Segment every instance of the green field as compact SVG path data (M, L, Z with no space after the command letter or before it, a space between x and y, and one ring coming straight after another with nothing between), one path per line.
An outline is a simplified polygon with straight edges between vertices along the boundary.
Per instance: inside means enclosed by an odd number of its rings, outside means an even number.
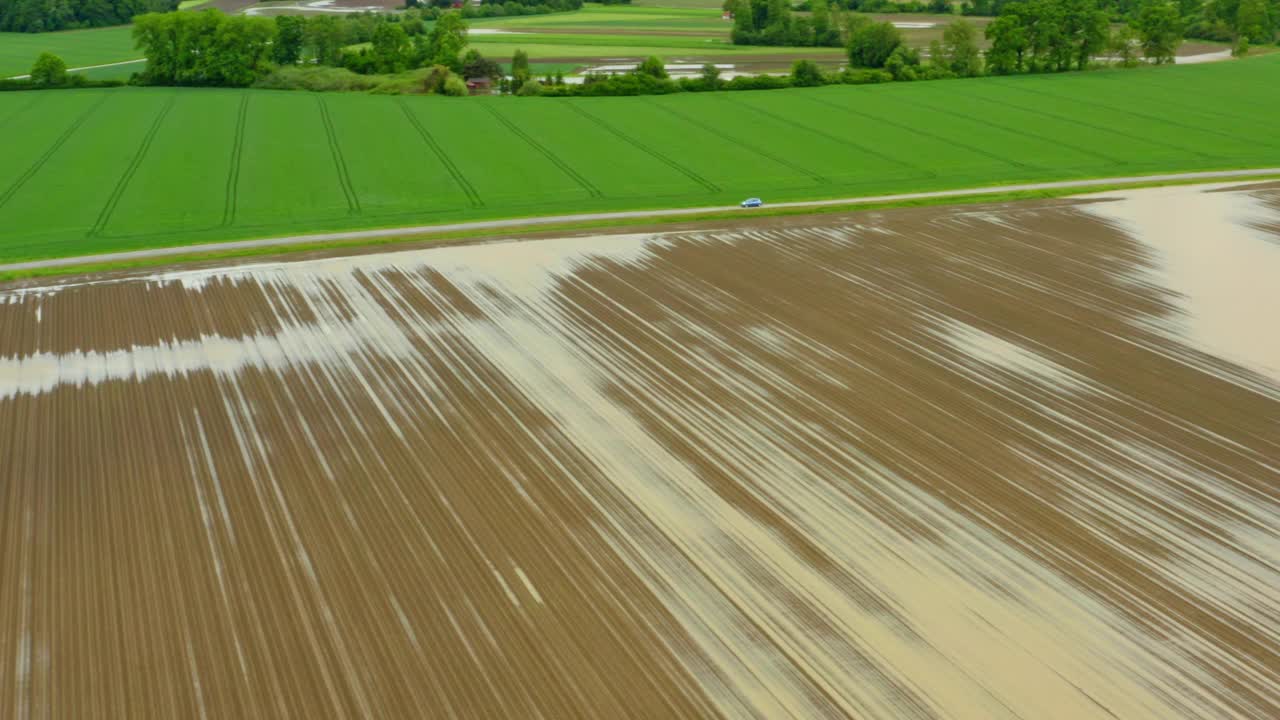
M84 67L140 58L142 53L134 49L130 25L106 28L48 33L0 33L0 78L28 74L38 55L43 52L51 52L61 57L69 68Z
M1280 83L1280 55L1234 62L1155 69L819 89L597 99L400 97L206 89L140 89L0 93L0 132L19 141L0 144L0 262L303 232L606 210L725 204L755 195L770 201L850 196L1074 178L1280 165L1280 140L1273 131L1280 95L1255 92Z

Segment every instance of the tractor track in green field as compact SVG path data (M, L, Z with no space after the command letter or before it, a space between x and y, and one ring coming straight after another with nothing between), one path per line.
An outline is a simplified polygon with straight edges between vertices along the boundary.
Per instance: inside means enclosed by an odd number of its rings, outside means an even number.
M815 135L831 142L849 147L863 153L920 173L919 177L936 177L937 173L914 164L905 162L889 154L880 152L845 138L840 137L827 132L782 116L770 111L751 105L748 101L735 98L725 97L723 101L734 106L747 109L781 123L790 128L797 128Z
M953 146L961 148L992 160L1023 169L1036 170L1043 168L999 155L985 148L932 133L909 124L905 124L873 114L864 112L842 105L810 96L809 100L855 115L881 123L898 127L911 133Z
M1142 137L1104 126L1042 110L994 99L987 96L975 96L985 102L1044 117L1054 120L1121 137L1131 141L1153 145L1180 152L1189 152L1202 158L1208 157L1207 155L1189 148L1175 145L1146 137Z
M238 108L236 125L225 190L224 209L221 226L226 227L234 223L237 211L239 179L248 112L249 94L243 93Z
M582 108L576 103L571 103L567 106L573 111L612 135L656 159L701 185L712 192L721 192L722 188L709 180L656 150L626 134Z
M602 199L606 196L593 184L556 155L548 148L526 133L521 128L487 103L484 108L513 134L526 142L586 190L594 198Z
M802 166L785 159L756 146L752 148L752 152L773 162L788 168L812 180L819 185L829 184L830 180L821 174L815 173ZM643 99L647 104L674 116L686 123L700 128L712 134L733 139L745 145L750 145L740 138L734 138L723 131L707 124L702 121L669 107L653 102L647 97Z
M473 208L481 208L486 205L477 191L432 135L414 114L403 98L396 98L397 103L408 121L432 152L440 161L448 173L463 191Z
M1107 162L1116 166L1124 166L1128 163L1105 154L1077 145L1065 142L1057 138L1051 138L1019 128L1004 124L995 122L988 118L981 118L950 109L946 109L931 105L898 97L894 97L897 101L914 106L926 111L937 114L946 115L996 128L1009 133L1025 137L1041 142L1048 142Z
M317 96L317 104L326 133L329 145L338 175L340 184L348 205L348 214L358 215L362 213L360 202L353 185L348 168L342 153L339 140L325 99Z
M94 224L87 233L87 237L95 237L102 233L138 169L144 161L149 150L165 119L176 103L177 95L168 97L145 135L129 164L113 189L111 194L101 210Z
M54 142L35 162L0 195L0 208L4 207L9 201L44 165L57 152L97 109L101 107L108 98L108 94L102 94L99 98L81 113L76 119Z
M1215 135L1233 140L1239 140L1239 135L1223 132L1210 128L1194 126L1171 119L1166 115L1153 115L1124 109L1076 98L1066 98L1058 94L1022 87L1015 88L1023 92L1030 93L1040 96L1050 98L1058 102L1069 101L1111 112L1128 115L1147 121L1173 126L1193 131ZM1277 146L1272 143L1262 142L1250 139L1258 144L1273 148ZM1006 82L1005 87L1015 87Z

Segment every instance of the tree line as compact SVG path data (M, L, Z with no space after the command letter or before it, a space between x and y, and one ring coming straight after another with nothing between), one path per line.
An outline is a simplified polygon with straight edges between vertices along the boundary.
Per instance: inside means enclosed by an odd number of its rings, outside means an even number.
M1157 9L1144 0L1097 0L1097 8L1106 14L1109 22L1136 25L1143 22L1143 16L1160 15L1161 21L1176 27L1179 35L1188 38L1261 44L1274 42L1280 30L1280 0L1164 0ZM963 15L1000 16L1011 5L1020 4L1021 0L968 0L962 6Z
M0 0L0 31L32 33L128 24L134 16L146 13L174 11L180 0Z
M442 12L430 29L416 10L396 15L363 15L354 17L281 15L273 18L228 15L214 11L148 14L136 17L133 32L136 45L146 57L146 68L135 78L140 84L245 87L283 69L306 70L337 68L363 75L391 75L429 67L424 80L426 91L456 92L463 77L500 77L501 67L467 46L467 25L459 12ZM287 79L276 78L272 87L287 87Z

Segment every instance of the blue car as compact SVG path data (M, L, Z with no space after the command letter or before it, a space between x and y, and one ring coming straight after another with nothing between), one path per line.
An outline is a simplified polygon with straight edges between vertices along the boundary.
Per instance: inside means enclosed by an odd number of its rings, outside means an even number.
M763 206L763 201L759 198L751 198L746 200L741 203L741 207L746 208L755 208Z

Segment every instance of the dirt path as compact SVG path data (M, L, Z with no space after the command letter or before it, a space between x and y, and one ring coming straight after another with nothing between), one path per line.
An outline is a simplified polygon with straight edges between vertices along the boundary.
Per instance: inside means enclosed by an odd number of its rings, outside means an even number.
M40 260L0 265L0 272L8 272L92 264L123 262L230 250L299 245L339 241L388 238L436 233L491 229L512 229L579 222L688 216L735 210L738 206L711 206L704 207L575 214L468 222L288 236L217 243L210 243ZM1073 188L1087 188L1112 185L1279 175L1280 167L1243 170L1178 173L1022 184L913 193L769 204L774 208L826 207L980 195L994 195L1012 192Z

